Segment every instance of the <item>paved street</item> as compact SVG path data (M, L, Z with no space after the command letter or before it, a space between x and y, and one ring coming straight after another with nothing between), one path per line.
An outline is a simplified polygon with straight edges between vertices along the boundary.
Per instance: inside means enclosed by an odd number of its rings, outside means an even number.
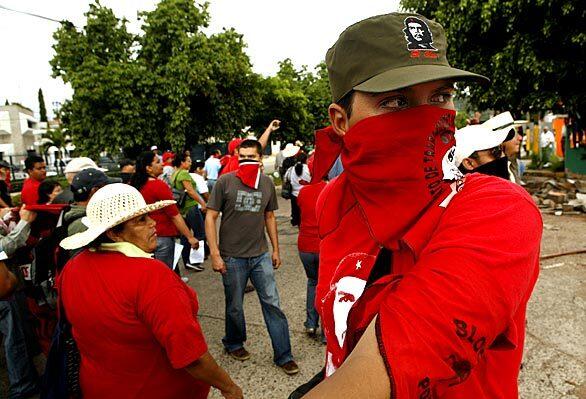
M276 274L283 308L289 320L293 350L301 369L297 376L289 377L272 364L272 352L268 335L265 328L258 300L255 293L246 294L245 303L248 337L247 347L252 354L252 358L245 362L234 361L222 352L221 339L223 333L224 301L221 279L206 262L206 270L200 273L189 273L189 283L198 293L201 308L200 319L212 353L242 387L246 397L258 399L272 399L285 398L294 387L306 381L318 371L322 365L324 347L306 336L303 331L305 288L306 279L296 250L296 230L288 224L289 205L281 199L281 209L277 212L284 265ZM560 257L543 262L540 279L529 308L526 353L520 381L521 399L586 398L585 374L586 354L585 337L586 315L585 307L586 291L586 255ZM556 253L583 247L586 228L586 216L565 216L559 217L544 215L545 223L542 254ZM2 396L6 391L6 374L3 358L0 370ZM221 398L217 392L213 392L211 398Z

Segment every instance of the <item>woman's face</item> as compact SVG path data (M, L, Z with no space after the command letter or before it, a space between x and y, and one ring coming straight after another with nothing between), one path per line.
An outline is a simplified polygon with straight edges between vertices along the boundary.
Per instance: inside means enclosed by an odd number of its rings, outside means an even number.
M49 202L52 203L55 198L63 191L62 187L60 185L56 185L53 189L52 193L50 194L49 195Z
M163 172L163 165L159 157L158 156L154 156L150 166L147 167L147 173L152 176L156 177L160 176Z
M181 168L187 170L189 170L191 167L192 161L190 157L188 155L183 162L181 164Z
M121 231L116 233L110 230L108 235L111 240L118 242L128 242L133 244L148 253L153 253L157 246L157 237L155 228L156 222L146 214L132 219L124 223Z

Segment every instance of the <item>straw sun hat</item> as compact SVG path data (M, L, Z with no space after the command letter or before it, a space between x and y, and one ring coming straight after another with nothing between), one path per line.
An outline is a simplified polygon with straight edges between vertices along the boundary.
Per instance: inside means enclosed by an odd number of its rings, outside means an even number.
M147 205L144 199L138 190L130 185L119 183L114 183L103 187L96 192L89 201L86 211L87 216L82 219L83 224L89 228L85 231L68 237L61 241L60 246L69 250L80 248L89 244L106 231L122 223L141 215L155 211L176 203L172 200L160 201Z

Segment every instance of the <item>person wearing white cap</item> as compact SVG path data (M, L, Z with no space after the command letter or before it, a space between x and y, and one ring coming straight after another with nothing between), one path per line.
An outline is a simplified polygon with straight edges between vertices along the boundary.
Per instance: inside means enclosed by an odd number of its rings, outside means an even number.
M88 204L85 222L88 230L63 239L60 245L67 250L86 248L67 263L57 281L57 286L63 308L81 357L79 374L81 390L85 398L207 398L211 385L219 389L224 397L242 398L242 392L210 354L197 318L198 303L196 294L162 262L151 257L157 245L155 223L147 214L176 203L168 200L147 204L138 190L129 185L116 183L104 187L97 191Z
M69 184L71 184L76 175L81 171L90 168L99 170L103 172L107 172L107 169L101 168L91 159L87 157L77 157L70 160L67 164L64 170L64 174ZM69 187L67 187L54 199L52 203L57 204L68 204L74 201L73 193Z
M510 181L510 175L508 167L508 158L504 155L502 145L515 137L514 120L509 111L494 117L481 124L467 126L456 131L455 135L456 145L453 154L455 164L460 170L464 174L475 172L500 177Z

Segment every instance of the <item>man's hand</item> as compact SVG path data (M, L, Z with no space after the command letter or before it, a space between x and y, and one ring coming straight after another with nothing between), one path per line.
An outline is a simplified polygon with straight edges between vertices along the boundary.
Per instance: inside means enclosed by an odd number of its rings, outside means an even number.
M273 251L272 256L273 269L274 268L276 271L281 265L282 264L280 256L279 251Z
M25 209L25 205L23 204L19 212L20 219L25 221L29 223L31 223L36 219L37 215L37 213L33 211L30 211Z
M234 386L228 390L224 391L221 391L222 396L227 399L242 399L243 397L243 393L240 387L235 384L234 385Z
M205 214L207 210L207 206L205 204L201 205L200 203L200 209L199 209L202 214Z
M199 240L196 238L192 236L193 237L188 238L188 241L192 249L198 249L199 247Z
M276 119L272 121L269 126L270 131L273 132L279 129L280 127L280 123L282 123L278 120Z
M222 258L219 254L215 255L211 255L212 266L213 270L222 274L225 274L227 270L226 267L225 263Z

